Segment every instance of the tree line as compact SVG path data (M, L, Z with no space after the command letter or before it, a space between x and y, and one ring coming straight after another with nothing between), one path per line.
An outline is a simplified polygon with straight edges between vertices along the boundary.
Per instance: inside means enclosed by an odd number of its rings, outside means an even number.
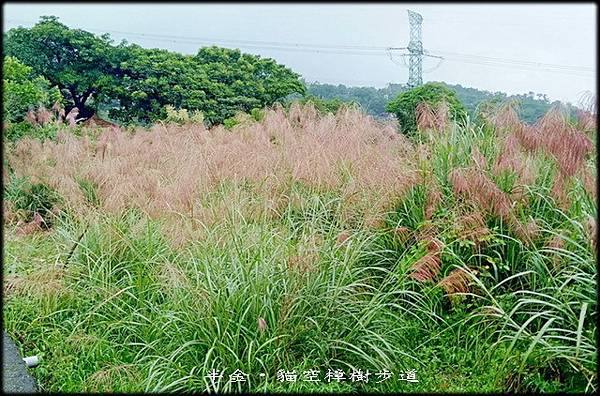
M351 87L343 85L322 84L318 83L307 84L307 93L321 99L329 100L334 99L357 103L367 112L374 116L383 118L388 117L389 113L386 109L388 103L400 94L409 90L409 86L402 84L390 84L383 88L365 87ZM552 106L562 104L558 101L550 101L546 95L532 92L518 95L511 95L501 92L493 92L440 82L448 88L455 92L458 99L464 106L470 116L474 116L479 106L485 103L500 103L510 101L516 101L519 105L520 116L523 121L533 123L546 113ZM567 108L571 110L575 108L570 104L566 104Z
M5 65L8 56L13 65L20 63L21 75L11 75L14 81L40 77L59 92L67 114L73 107L78 109L80 118L88 118L102 107L107 108L112 119L126 123L133 122L146 124L166 117L166 106L201 111L206 122L210 124L220 123L240 111L246 112L269 105L293 93L304 94L305 86L298 74L271 59L242 53L238 50L215 47L200 48L195 55L186 55L162 49L148 49L125 41L115 44L108 34L97 36L82 29L72 29L63 24L55 16L44 17L32 28L13 28L4 34L4 49Z
M474 115L480 104L518 100L523 121L534 122L553 105L544 94L509 95L499 92L492 92L441 83L430 83L413 90L402 84L390 84L384 88L362 87L313 83L307 85L299 74L271 59L243 53L238 50L213 46L200 48L193 56L161 49L150 49L123 41L116 43L106 34L98 36L84 30L69 28L53 16L44 16L31 28L17 27L4 33L3 107L5 122L23 126L31 107L61 108L62 117L76 109L78 119L86 119L98 112L114 122L148 125L159 120L168 120L182 116L177 111L198 115L208 125L223 124L228 127L235 124L235 115L241 113L258 114L258 110L278 102L289 104L292 100L311 101L320 112L336 112L339 107L354 103L376 117L389 117L391 112L399 119L401 132L414 129L415 118L414 109L419 101L436 102L444 99L459 113Z

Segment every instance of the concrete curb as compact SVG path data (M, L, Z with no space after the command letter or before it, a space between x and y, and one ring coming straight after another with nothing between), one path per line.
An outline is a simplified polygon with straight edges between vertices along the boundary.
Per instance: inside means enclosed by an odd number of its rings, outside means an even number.
M36 382L28 372L27 367L20 354L18 349L12 340L4 330L3 333L3 352L2 356L3 386L2 393L35 393L38 391Z

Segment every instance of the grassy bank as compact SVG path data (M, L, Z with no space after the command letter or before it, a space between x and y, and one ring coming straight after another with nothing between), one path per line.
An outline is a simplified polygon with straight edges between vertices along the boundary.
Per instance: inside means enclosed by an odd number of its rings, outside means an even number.
M571 124L555 110L533 126L521 124L510 107L499 109L482 123L444 124L433 111L420 116L421 134L413 141L396 134L394 125L381 124L355 110L342 110L335 116L320 116L313 108L294 106L289 111L267 110L263 119L208 131L199 125L162 125L129 133L114 128L94 137L62 133L53 141L22 140L7 151L8 172L5 179L4 326L26 355L39 354L43 363L33 372L46 391L320 391L438 392L481 391L594 391L596 387L596 253L595 128L586 123ZM248 375L245 382L228 381L236 368ZM305 373L320 369L320 382L307 382ZM215 384L207 376L212 369L226 372ZM328 369L345 371L343 381L327 376ZM358 381L357 370L370 371L369 381ZM399 380L412 369L418 382ZM289 371L286 382L279 381L278 370ZM392 378L383 381L382 370L393 372Z

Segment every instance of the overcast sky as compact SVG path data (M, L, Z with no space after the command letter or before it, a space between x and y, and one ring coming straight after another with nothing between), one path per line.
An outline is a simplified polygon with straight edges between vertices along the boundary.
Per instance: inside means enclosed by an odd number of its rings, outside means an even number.
M157 47L191 54L211 41L215 44L270 57L300 73L306 80L348 85L382 87L389 83L407 83L408 69L402 63L401 51L394 51L392 60L383 48L408 46L409 34L407 8L423 15L422 36L424 49L446 58L440 62L435 58L424 58L424 81L440 81L493 91L502 91L511 94L533 92L547 94L549 98L577 103L582 93L589 90L595 93L596 63L596 8L595 4L432 4L389 3L279 4L231 4L221 3L211 4L99 3L93 4L3 3L4 31L16 26L31 26L42 15L56 15L66 25L96 32L109 32L117 41L123 38L146 47ZM311 49L304 45L320 46Z

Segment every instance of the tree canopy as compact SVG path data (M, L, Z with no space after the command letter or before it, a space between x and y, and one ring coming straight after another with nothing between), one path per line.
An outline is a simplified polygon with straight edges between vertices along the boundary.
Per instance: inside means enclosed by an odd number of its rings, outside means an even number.
M543 94L536 94L532 92L512 96L502 92L492 92L468 87L464 87L459 84L441 83L456 92L457 97L465 107L470 116L475 116L480 105L489 102L493 103L513 101L517 102L521 119L529 123L533 123L541 117L554 105L558 104L558 101L552 102ZM410 89L404 84L390 84L384 88L366 87L352 87L341 84L337 85L313 83L307 85L307 93L323 99L340 99L344 101L355 101L369 114L383 118L389 114L385 109L388 102L399 94ZM571 104L566 104L566 108L572 109Z
M98 37L89 32L78 29L71 29L59 22L57 17L42 17L40 21L31 28L20 27L9 30L6 34L4 40L4 47L5 55L13 56L32 68L35 73L42 76L59 89L65 100L67 113L72 107L77 107L81 116L91 115L94 110L86 108L86 102L95 94L100 101L105 89L117 83L118 74L117 70L118 60L113 58L114 52L108 35Z
M400 130L405 134L409 135L416 131L416 110L418 105L423 102L435 107L444 101L448 106L450 116L454 119L459 119L463 117L467 114L466 109L458 99L455 92L444 85L440 83L427 83L407 91L400 94L386 106L387 111L394 114L398 118L400 125Z
M146 49L133 45L128 48L128 58L120 66L125 76L120 84L112 92L112 96L119 100L120 106L111 111L111 116L123 120L135 119L141 122L149 122L164 118L166 105L189 110L201 111L209 124L220 123L240 111L247 112L254 108L264 107L284 98L292 93L304 93L304 86L297 74L270 59L264 59L259 56L244 54L237 50L215 47L201 48L195 56L184 55L164 50Z
M60 94L56 88L52 89L48 80L41 76L36 76L33 72L32 68L22 63L17 58L6 56L3 62L3 108L4 120L10 122L22 122L28 111L41 106L49 107L61 99Z
M73 106L79 109L80 117L90 117L99 106L108 106L110 116L119 121L149 123L166 117L165 106L202 112L207 122L211 124L218 123L240 111L249 111L253 108L269 105L293 93L305 94L305 87L298 74L270 59L242 53L238 50L215 47L201 48L196 55L186 55L160 49L149 49L123 42L115 46L108 35L97 36L84 30L70 28L58 21L57 17L44 17L32 28L19 27L9 30L4 37L5 55L16 57L59 89L64 98L67 113Z

